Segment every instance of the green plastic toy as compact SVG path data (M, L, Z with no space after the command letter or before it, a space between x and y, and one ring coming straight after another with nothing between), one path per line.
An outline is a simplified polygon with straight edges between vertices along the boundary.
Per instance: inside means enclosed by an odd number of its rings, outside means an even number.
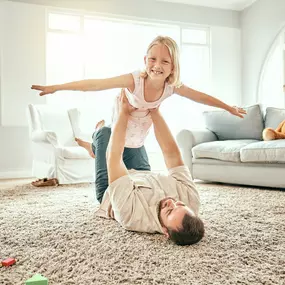
M39 274L36 274L29 279L24 283L27 285L48 285L48 279L45 277Z

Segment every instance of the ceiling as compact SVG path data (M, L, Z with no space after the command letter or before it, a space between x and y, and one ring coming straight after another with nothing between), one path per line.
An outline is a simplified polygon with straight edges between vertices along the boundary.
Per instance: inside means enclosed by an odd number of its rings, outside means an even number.
M241 11L247 7L251 5L258 0L156 0L154 1L165 2L176 3L192 5L197 6L202 6L207 7L224 9L228 10L232 10ZM23 1L24 2L23 0L18 0L19 2ZM0 2L4 1L6 0L0 0ZM8 0L8 1L12 1L11 0ZM53 2L54 0L50 1ZM15 1L16 0L12 0L13 1ZM105 0L100 0L103 1Z
M253 4L253 3L258 0L156 0L159 1L163 2L180 3L187 4L191 5L208 7L224 9L231 10L241 11L247 7Z

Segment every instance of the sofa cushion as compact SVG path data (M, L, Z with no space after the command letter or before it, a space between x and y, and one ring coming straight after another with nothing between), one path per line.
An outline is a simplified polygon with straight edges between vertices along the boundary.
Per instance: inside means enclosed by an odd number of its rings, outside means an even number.
M257 142L244 146L241 150L241 154L240 154L242 163L243 162L250 162L273 163L285 163L285 140L276 140L272 141L265 141Z
M259 105L254 105L244 108L247 112L243 119L233 115L228 112L223 110L207 111L203 112L206 128L215 133L219 140L248 139L262 140L262 132L264 128L264 124L261 110Z
M256 142L256 140L228 140L224 141L220 141L208 142L197 145L192 149L192 154L195 159L200 158L208 158L234 162L240 162L240 151L241 149L249 144Z
M269 108L266 108L265 122L265 127L267 128L271 128L276 129L280 123L284 120L285 120L285 109L271 107L267 107Z

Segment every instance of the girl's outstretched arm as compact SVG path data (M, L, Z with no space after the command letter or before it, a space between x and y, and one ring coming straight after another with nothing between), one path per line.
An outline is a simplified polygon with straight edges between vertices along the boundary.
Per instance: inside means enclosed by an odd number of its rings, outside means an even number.
M233 106L233 107L228 105L216 98L199 91L192 89L185 85L182 85L182 86L178 88L174 88L174 93L192 100L196 102L211 106L212 106L223 109L227 111L236 116L243 118L243 115L247 113L244 109Z
M84 91L97 91L115 88L129 88L132 92L134 89L134 82L132 74L126 74L111 78L101 79L89 79L77 81L56 85L43 86L39 85L32 85L31 89L41 91L39 95L41 96L54 93L54 92L63 90Z

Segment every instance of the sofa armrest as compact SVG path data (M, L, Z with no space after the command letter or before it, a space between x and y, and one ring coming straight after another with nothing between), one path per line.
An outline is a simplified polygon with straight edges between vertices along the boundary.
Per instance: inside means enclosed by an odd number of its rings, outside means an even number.
M195 130L190 130L182 129L177 135L177 142L180 148L192 148L196 145L206 142L215 141L217 140L217 136L214 133L207 129Z
M188 166L193 178L192 155L192 148L197 145L205 142L216 141L217 137L214 133L207 129L195 130L189 130L183 129L177 134L176 139L179 147L181 151L183 160L186 166Z
M31 139L33 142L40 143L47 143L51 144L56 147L60 146L59 145L56 133L51 131L42 131L36 130L38 131L33 131L31 134Z

